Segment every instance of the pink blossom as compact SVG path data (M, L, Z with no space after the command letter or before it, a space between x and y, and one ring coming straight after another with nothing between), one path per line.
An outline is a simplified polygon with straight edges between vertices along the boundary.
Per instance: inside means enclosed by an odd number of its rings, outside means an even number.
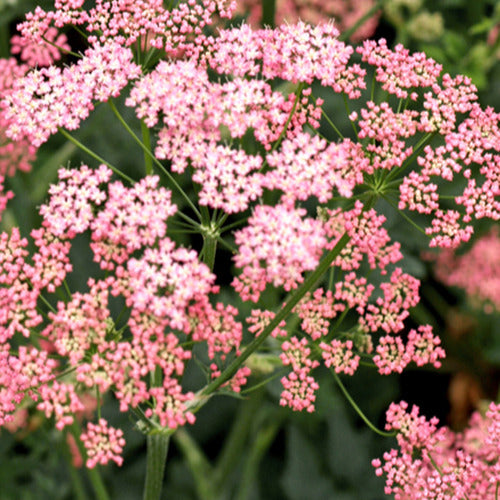
M284 389L281 394L280 405L289 407L296 411L306 410L310 412L314 411L315 391L320 387L310 374L311 370L319 366L319 361L310 359L310 348L307 347L307 339L304 338L299 341L297 337L291 337L290 341L283 342L281 346L283 353L279 356L285 366L291 366L292 370L288 376L282 378L281 381Z
M482 306L486 312L500 309L500 240L497 228L494 227L487 233L476 240L468 251L462 255L457 255L451 250L444 250L436 256L435 273L439 280L449 286L454 286L464 289L469 299L473 305Z
M387 413L387 430L396 430L399 450L393 449L383 454L383 461L375 458L372 462L378 476L386 476L385 494L394 494L395 500L408 500L414 498L431 499L440 498L480 500L486 498L494 498L499 482L498 466L499 446L498 434L499 406L491 403L485 416L477 412L471 417L468 428L462 433L455 433L445 427L437 428L438 421L435 417L429 420L419 414L419 409L414 405L410 413L406 402L392 404Z
M333 367L336 373L344 373L352 376L358 367L360 359L358 355L353 354L353 343L351 339L344 342L334 338L329 344L324 342L320 343L319 347L322 349L322 356L326 367Z
M47 141L49 137L57 132L58 128L73 130L79 128L81 121L89 116L90 111L94 109L94 101L104 102L113 97L117 97L128 82L138 77L140 73L139 67L132 62L132 51L113 42L100 45L96 45L86 50L82 58L74 65L61 69L55 66L33 70L17 81L10 92L3 96L3 104L6 108L5 115L9 123L6 135L14 140L27 139L36 147Z
M17 80L24 77L29 68L24 64L18 64L14 58L8 59L0 59L0 175L4 176L7 175L12 176L17 170L28 171L31 169L31 163L35 160L36 148L26 139L22 139L14 141L7 137L6 131L16 120L15 116L8 118L7 111L1 102L4 99L12 92Z
M321 224L316 220L306 216L306 210L290 208L283 205L270 206L258 205L248 222L248 226L235 234L235 241L239 247L239 251L235 258L236 267L243 269L243 273L233 280L233 285L244 300L251 300L256 302L267 283L271 283L275 286L283 286L287 291L296 288L303 280L302 272L314 269L319 261L325 241Z
M97 424L90 422L87 425L87 430L80 437L84 445L87 452L87 457L86 466L91 469L98 464L105 465L112 460L118 465L122 465L123 461L121 455L125 442L122 431L109 426L106 420L101 418Z

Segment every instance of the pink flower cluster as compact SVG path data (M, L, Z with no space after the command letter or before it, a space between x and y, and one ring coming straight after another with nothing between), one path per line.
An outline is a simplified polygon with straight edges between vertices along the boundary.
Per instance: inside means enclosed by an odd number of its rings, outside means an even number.
M29 171L35 158L36 148L26 139L22 139L15 141L6 136L8 128L15 122L15 116L8 117L8 111L4 106L0 104L0 175L4 176L7 175L12 176L18 170L25 171ZM16 82L24 76L28 70L27 66L23 64L18 64L14 58L0 59L0 103L4 99L12 92Z
M46 11L39 6L31 13L27 14L26 21L17 27L24 38L32 42L43 42L43 38L48 34L51 26L59 28L67 25L83 27L85 31L92 34L88 41L93 44L99 42L104 44L110 40L122 46L130 46L138 42L146 42L149 46L164 50L171 56L194 48L192 38L199 36L205 26L211 24L216 13L221 17L230 17L235 7L235 3L224 0L209 0L182 2L170 10L164 7L164 2L160 0L139 0L132 2L128 0L96 1L95 6L87 10L83 10L84 0L56 0L54 3L55 11Z
M288 291L298 286L303 280L302 275L305 271L312 270L317 266L326 242L320 221L306 216L306 209L289 208L283 205L270 206L258 205L248 221L248 226L235 234L235 242L239 247L239 251L235 258L235 266L243 269L243 273L234 279L233 284L244 300L251 300L256 302L268 283L278 286L282 286Z
M21 238L18 229L0 236L0 311L1 370L5 377L0 384L0 423L9 422L17 405L27 396L37 402L37 408L49 417L54 416L58 430L73 422L74 414L84 409L82 390L98 388L99 392L113 391L123 411L142 405L146 406L144 414L162 426L173 428L195 420L188 406L195 394L183 390L179 380L192 353L180 345L179 334L208 345L208 357L222 369L227 356L239 353L243 326L235 319L236 309L218 303L214 308L209 301L210 294L219 290L214 285L215 276L199 260L195 251L179 247L166 236L168 218L175 214L177 208L171 202L171 192L160 186L158 177L146 177L131 187L126 187L120 182L111 182L111 171L103 165L94 171L84 165L79 170L60 169L58 184L50 187L48 202L41 207L42 227L31 232L38 250L29 261L26 239ZM106 273L105 277L88 280L88 292L74 292L70 300L57 302L56 308L47 312L48 322L44 323L38 309L42 292L54 293L72 269L68 256L74 239L83 232L89 232L94 259ZM101 421L97 427L90 424L83 438L89 451L88 467L111 460L120 463L119 454L123 441L120 431L111 431ZM11 354L13 338L18 332L28 339L36 329L62 361L48 359L47 352L20 346L17 354ZM117 324L110 311L110 297L122 296L130 313L123 323ZM228 384L238 391L251 372L244 366ZM61 382L55 378L68 367L74 371L74 378ZM150 385L150 374L159 370L162 375L156 384Z
M372 462L378 476L386 476L385 494L394 494L395 500L426 499L457 499L482 500L486 498L494 498L500 484L500 405L490 404L485 414L477 412L472 415L468 427L461 433L455 433L445 427L437 428L438 421L435 417L429 420L419 414L419 410L415 405L409 413L407 403L393 404L388 409L386 429L396 431L399 450L393 449L389 452L384 453L383 461L375 458Z
M81 439L86 449L88 458L85 465L89 468L94 468L97 464L106 465L109 461L113 461L120 466L123 462L121 455L125 442L122 431L109 426L105 419L100 419L98 424L88 423L86 432L82 434Z
M7 135L14 140L25 139L38 147L61 128L72 130L79 128L81 121L85 119L94 108L94 101L106 102L109 98L118 96L129 80L136 78L140 75L140 68L132 62L132 51L112 41L99 45L97 44L86 50L82 58L74 65L61 69L55 66L33 70L17 81L10 92L4 98L3 103L6 108L5 114L9 124Z
M315 391L320 387L309 373L315 368L319 366L319 362L310 358L311 351L307 344L308 343L306 338L299 339L295 336L288 340L284 341L281 347L283 352L280 356L284 366L291 366L292 370L287 376L280 379L284 389L281 395L280 404L283 406L288 406L296 411L300 411L305 410L309 412L314 412Z
M468 298L474 306L483 308L485 312L489 313L500 310L500 238L498 228L494 227L487 233L476 240L467 252L461 254L457 254L451 250L445 250L430 258L435 260L435 273L437 278L448 286L455 286L464 290Z
M438 368L445 355L439 339L428 325L409 332L403 341L404 323L410 311L419 301L419 281L396 267L390 274L387 282L382 279L388 272L387 267L402 260L399 243L392 243L383 225L385 217L379 215L372 209L364 211L362 203L356 202L352 210L322 210L318 218L308 217L306 211L281 205L269 206L259 204L248 221L248 226L234 233L239 250L234 259L237 267L242 267L243 271L232 283L244 300L258 301L267 285L280 286L289 291L299 286L306 271L314 269L318 264L321 253L326 249L332 249L345 232L352 238L332 264L338 277L333 290L319 288L305 296L293 310L301 321L301 329L307 335L300 340L302 360L311 355L305 370L293 369L291 374L283 379L284 391L281 403L296 409L312 409L316 384L311 370L319 364L315 358L319 352L327 367L352 375L357 370L361 354L371 356L380 374L400 373L411 361L419 366L430 364ZM347 338L336 338L336 330L330 331L332 319L340 316L340 321L350 309L358 315L357 332L347 334ZM274 316L267 311L253 310L247 321L252 325L250 329L257 336ZM381 279L379 291L356 273L365 266L379 271ZM282 324L271 334L275 337L287 336ZM374 353L372 336L381 333Z

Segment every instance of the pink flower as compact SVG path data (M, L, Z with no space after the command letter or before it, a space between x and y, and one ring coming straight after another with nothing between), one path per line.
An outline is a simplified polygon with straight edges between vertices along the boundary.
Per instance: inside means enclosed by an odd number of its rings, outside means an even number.
M486 312L492 312L500 309L500 240L497 228L493 227L489 232L478 238L468 251L461 255L457 255L451 250L444 250L432 259L436 259L435 272L439 280L449 286L455 286L463 289L473 305L483 307Z
M371 463L376 469L376 475L386 477L385 494L393 494L396 500L408 500L412 498L430 499L441 498L479 500L494 497L500 478L498 464L498 457L500 453L498 434L499 406L491 403L485 416L476 412L470 419L469 426L463 433L455 433L445 427L437 428L438 419L434 418L428 420L419 414L419 409L413 405L412 411L408 413L408 405L403 401L399 405L392 403L388 411L386 428L396 430L399 450L393 449L383 454L383 460L375 459Z
M120 466L123 462L121 455L125 442L122 431L109 426L106 420L101 418L96 425L90 421L87 425L87 429L80 437L84 445L87 452L87 456L86 467L93 468L98 464L105 465L112 461Z
M270 206L258 205L248 222L248 226L235 234L235 241L239 247L239 251L234 260L237 268L243 268L242 274L233 280L233 285L244 300L251 300L256 302L267 283L271 283L275 286L283 286L287 291L296 288L303 280L303 273L316 267L326 242L320 222L307 216L305 209L296 209L282 205Z

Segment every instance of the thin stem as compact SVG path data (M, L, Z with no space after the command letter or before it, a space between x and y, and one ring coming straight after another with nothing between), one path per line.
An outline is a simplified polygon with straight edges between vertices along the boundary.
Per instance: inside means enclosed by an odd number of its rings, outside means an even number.
M73 29L79 33L85 40L88 40L88 34L86 33L75 25L72 25Z
M288 129L288 127L292 119L301 97L302 92L304 88L305 84L301 82L298 87L296 93L296 97L292 108L285 124L277 140L269 152L270 153L274 152L278 147L282 141Z
M170 438L170 434L157 433L147 434L147 466L143 500L159 500L161 496L165 466Z
M204 388L199 394L200 399L203 399L215 392L220 386L230 379L250 356L254 352L262 345L270 334L279 324L293 309L297 304L313 287L326 271L334 260L351 239L345 232L335 246L319 264L317 268L307 277L303 283L291 296L287 302L258 337L254 339L234 361L213 381ZM202 403L202 401L197 402Z
M255 483L259 465L264 455L271 445L282 424L283 417L277 415L272 417L268 423L259 430L256 437L252 441L250 449L245 455L246 460L242 472L242 478L238 486L238 491L236 495L236 500L247 500L250 495L252 487Z
M42 301L47 306L50 311L55 313L56 311L56 310L48 301L40 292L39 297Z
M65 439L65 447L64 452L66 456L66 462L67 462L71 478L73 488L73 492L76 500L88 500L83 483L78 471L75 466L73 462L73 458L69 446L68 441L69 440ZM72 433L68 432L65 435L66 439Z
M427 235L424 229L422 228L409 217L392 202L389 198L384 195L382 195L382 196L386 202L392 206L398 213L398 214L414 227L416 229L420 232L426 236L428 236Z
M122 172L117 168L101 157L92 151L65 130L60 127L58 129L61 134L73 143L82 150L101 163L106 165L114 172L118 175L132 184L135 182L134 180Z
M96 397L97 413L97 417L99 421L101 418L101 398L99 388L100 387L96 385Z
M141 129L143 142L149 152L151 149L151 139L149 129L142 119L141 122ZM153 175L153 163L150 155L146 154L146 151L144 151L144 161L145 165L146 175Z
M386 432L379 429L371 422L361 410L349 393L341 381L339 375L331 368L331 372L336 382L340 388L346 398L353 408L370 429L381 436L386 437L392 437L397 433L393 432Z
M63 281L63 285L66 292L70 300L72 298L72 294L67 282L65 278Z
M127 123L119 112L114 103L110 98L108 102L113 112L120 122L135 141L151 159L157 167L161 170L168 180L182 196L190 207L201 221L201 215L197 208L185 192L170 173L154 155L148 148L137 136Z
M271 376L266 378L260 382L249 387L245 389L241 390L240 394L243 396L255 391L266 385L271 381L279 377L282 377L286 370L277 371L277 372Z
M348 117L350 116L351 112L350 111L349 105L347 97L345 93L342 94L343 97L344 103ZM349 120L350 122L356 137L358 140L359 142L358 132L355 123L349 118Z
M395 176L402 173L413 161L415 157L419 154L422 149L430 140L436 133L429 132L419 141L413 150L412 154L406 159L404 163L399 169L395 169L391 171L385 180L388 181L392 180Z
M53 42L42 36L42 40L46 43L54 47L60 51L64 53L69 54L77 58L81 59L84 57L80 54L76 53L72 51L59 46Z
M321 107L321 111L322 115L335 132L339 137L340 139L344 139L344 136L330 118L323 108L324 107ZM311 93L311 97L314 101L316 105L316 99Z
M241 404L228 436L225 441L223 448L218 457L214 473L215 492L220 492L223 486L230 474L238 464L238 463L245 451L245 444L247 437L259 411L263 409L262 402L264 391L260 391L257 395L248 399Z
M214 472L212 466L200 447L185 429L181 428L173 435L176 445L181 451L186 461L193 476L197 493L200 500L214 500L219 497L215 496L214 487Z
M246 222L247 222L247 218L243 218L239 220L221 228L221 232L226 232L236 227L240 226Z

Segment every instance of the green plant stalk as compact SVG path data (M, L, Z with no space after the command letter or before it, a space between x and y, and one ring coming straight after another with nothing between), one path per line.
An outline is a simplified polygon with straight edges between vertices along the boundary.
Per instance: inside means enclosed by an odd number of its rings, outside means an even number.
M282 418L275 418L262 429L260 429L256 437L253 441L250 451L247 454L247 458L242 475L242 479L239 484L239 489L235 500L247 500L251 492L251 488L255 481L259 464L263 456L273 442L275 437L281 426Z
M84 485L79 473L73 462L73 458L68 444L67 437L72 433L68 430L65 434L65 438L63 445L63 451L66 458L66 461L69 471L73 488L73 492L75 500L88 500Z
M255 396L248 399L241 404L229 434L224 443L224 447L218 457L216 466L212 477L215 491L220 497L225 483L230 474L238 464L240 459L244 454L245 444L253 422L256 420L256 413L263 408L262 401L265 392L261 390Z
M276 0L262 0L262 19L261 23L262 27L267 27L274 28L275 24L275 20Z
M151 140L149 128L147 126L144 122L144 120L141 120L141 129L143 142L148 151L151 151ZM143 150L146 175L153 175L153 162L151 156L144 151Z
M74 495L76 500L88 500L87 496L84 489L83 484L80 477L79 477L77 469L75 467L71 462L71 457L68 457L70 474L72 480L73 490Z
M215 258L217 246L217 241L218 243L217 237L210 234L203 234L203 245L202 250L203 262L209 267L211 271L213 271L215 262Z
M91 468L93 469L86 468L87 473L95 494L95 498L98 500L111 500L107 492L106 488L99 472L97 468ZM81 430L79 425L75 420L69 429L74 438L80 453L85 461L87 455L86 450L80 438Z
M79 148L101 163L106 165L115 173L132 184L136 183L134 180L122 172L117 168L101 157L92 151L75 138L65 130L59 126L58 130L62 135L74 144Z
M219 387L232 378L237 371L250 356L254 352L262 345L272 332L279 324L293 309L298 303L313 287L328 269L331 264L350 240L348 234L344 233L335 246L324 258L319 264L317 268L307 277L303 283L292 295L275 317L257 338L254 339L244 350L221 374L221 375L199 392L196 404L204 404L210 395L212 395Z
M160 500L163 483L163 479L168 449L170 438L170 434L160 433L152 433L147 435L147 455L146 476L144 489L143 500Z
M138 145L142 148L145 154L149 156L154 164L162 171L169 181L181 195L196 215L201 219L200 213L190 198L181 187L170 173L158 160L151 151L137 136L120 114L113 101L109 98L108 102L113 112L120 122Z
M197 494L200 500L217 500L218 497L215 492L213 486L213 469L211 465L203 452L196 442L184 428L180 428L173 436L177 446L180 448L188 464L194 479Z
M388 432L382 431L375 426L366 416L361 410L349 393L341 381L339 375L331 368L331 372L337 384L340 388L346 398L353 408L358 414L368 427L374 432L384 437L392 437L397 434L394 432Z

